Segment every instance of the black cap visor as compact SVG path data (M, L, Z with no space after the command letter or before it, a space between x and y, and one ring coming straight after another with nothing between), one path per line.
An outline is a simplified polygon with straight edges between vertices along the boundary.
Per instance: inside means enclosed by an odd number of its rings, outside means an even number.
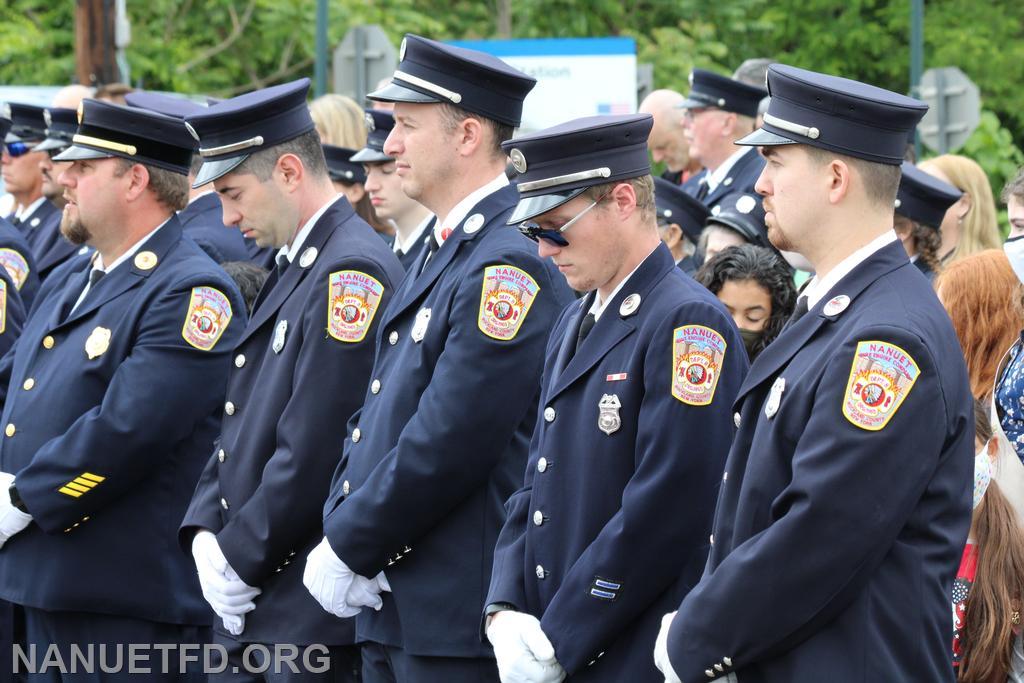
M553 193L521 198L507 221L507 225L518 225L524 221L533 219L564 204L583 193L587 188L583 187Z
M382 152L367 147L360 150L351 156L349 161L359 163L383 163L393 161L393 158L388 156Z
M426 93L396 82L393 79L390 83L366 96L369 99L374 101L391 102L428 103L437 103L445 101L435 95Z
M210 160L204 160L192 184L193 189L199 188L220 178L235 169L245 161L250 155L245 153L244 155L214 161Z

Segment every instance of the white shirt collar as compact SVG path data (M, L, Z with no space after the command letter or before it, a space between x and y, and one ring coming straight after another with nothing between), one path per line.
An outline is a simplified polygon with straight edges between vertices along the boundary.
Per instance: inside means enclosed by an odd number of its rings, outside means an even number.
M299 252L305 240L308 236L317 222L330 207L344 195L339 193L326 202L318 211L311 216L295 236L290 247L287 244L281 247L275 257L275 261L279 263L282 258L287 258L288 262L292 263L295 257Z
M499 175L486 184L469 194L456 205L443 220L437 221L434 228L435 237L439 244L443 244L442 231L446 228L453 230L464 220L473 207L486 197L509 185L508 179L503 170Z
M753 147L741 147L729 157L717 168L713 172L709 172L706 177L709 193L714 191L726 178L730 171L743 155L753 150Z
M594 314L596 321L600 319L608 303L612 301L636 272L639 267L650 257L649 253L614 289L603 302L599 292L595 290L594 300L588 312Z
M46 196L42 196L26 207L19 206L16 211L15 216L17 219L22 220L33 214L46 199Z
M812 308L842 279L875 253L898 239L894 230L889 230L884 233L853 253L838 264L830 271L823 276L816 274L808 284L802 295L807 297L808 310Z
M431 220L434 218L433 214L428 214L412 233L409 236L407 240L401 242L397 231L393 245L393 252L406 254L417 245L423 238L424 233Z

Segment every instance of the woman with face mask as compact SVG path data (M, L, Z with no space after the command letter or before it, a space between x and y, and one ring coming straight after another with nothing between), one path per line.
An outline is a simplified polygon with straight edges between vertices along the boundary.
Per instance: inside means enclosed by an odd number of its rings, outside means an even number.
M1001 448L1008 449L1009 445L1000 431L994 433L987 401L977 401L975 408L976 449L972 524L954 585L952 599L952 613L954 622L953 663L959 681L965 683L1019 683L1024 680L1024 652L1021 635L1021 613L1024 596L1024 530L1020 518L994 478Z
M793 311L796 300L796 290L791 269L778 253L766 247L745 244L728 248L720 252L702 266L695 278L719 298L729 311L742 336L751 361L778 336Z

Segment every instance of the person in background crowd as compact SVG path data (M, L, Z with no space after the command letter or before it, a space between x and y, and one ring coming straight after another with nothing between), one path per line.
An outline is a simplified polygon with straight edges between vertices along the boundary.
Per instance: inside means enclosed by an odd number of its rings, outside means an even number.
M895 206L894 228L912 262L930 280L934 280L941 267L938 256L941 240L939 228L949 207L960 199L962 192L956 188L919 169L908 162L903 162L901 169L901 180Z
M791 269L776 251L768 247L750 244L726 248L704 263L696 275L696 280L718 297L726 307L739 330L751 363L778 336L793 312L797 296Z
M1024 288L1018 280L1003 250L992 249L984 251L954 262L947 266L935 280L936 293L950 316L966 361L973 395L979 399L991 393L999 361L1024 329ZM1019 406L1014 406L1014 414L1024 416Z
M239 290L245 303L247 311L250 316L253 312L255 301L268 275L268 271L259 265L249 261L229 261L220 264L227 274L232 278Z
M679 107L686 98L681 94L672 90L660 89L652 92L641 102L638 112L653 115L654 126L648 139L647 144L654 163L664 163L665 171L661 174L661 178L677 186L681 185L701 170L700 162L689 155L689 144L685 135L685 110Z
M769 247L765 222L765 213L760 196L754 193L736 192L725 196L718 205L714 207L707 219L698 248L705 261L712 258L726 248L743 244L752 244Z
M76 111L80 103L85 99L94 97L95 90L93 88L79 84L70 84L60 89L54 96L52 103L52 107L70 109Z
M1024 464L1024 353L1020 353L1024 345L1024 331L1020 331L1020 338L1007 352L1001 364L1001 371L997 373L995 400L1000 425L1021 461ZM1024 239L1019 237L1005 241L1003 248L1014 274L1019 282L1024 283ZM1001 294L1012 300L1014 293L1007 296L1005 291ZM1019 290L1016 294L1019 300Z
M391 246L394 239L394 228L377 215L365 187L366 173L361 163L350 160L357 150L324 144L323 149L329 175L335 189L346 197L355 209L357 214L362 218Z
M383 147L390 132L394 126L394 118L391 112L372 109L366 112L366 124L368 131L367 146L352 156L351 161L362 163L366 174L365 188L375 211L379 217L388 221L394 226L395 234L393 249L405 269L408 270L425 247L425 236L435 216L428 209L402 191L402 177L398 174L395 160L383 152Z
M960 199L948 209L940 227L940 260L943 265L986 249L999 249L1001 241L996 220L996 212L992 189L985 171L973 160L963 156L947 154L920 162L918 168L946 183L955 187L963 193Z
M47 124L46 137L35 149L46 154L40 161L40 170L43 181L42 190L44 196L60 210L37 227L34 251L39 278L43 282L55 268L82 250L73 244L61 234L61 225L65 215L63 210L66 204L63 194L65 189L58 182L59 174L71 166L71 162L54 161L53 157L71 145L78 126L77 110L52 107L45 110L44 117Z
M657 224L660 238L668 247L677 266L688 275L695 275L697 268L694 255L706 219L711 214L705 205L682 190L677 184L660 177L654 179Z
M321 139L322 144L353 149L360 149L365 145L367 136L363 109L352 99L343 95L332 93L315 98L309 106L311 115Z
M1003 190L1001 198L1007 207L1009 227L1008 240L1024 237L1024 168L1020 168L1015 177L1007 183Z
M975 401L975 447L973 501L974 510L969 535L953 587L952 600L954 631L952 646L953 661L958 683L1019 683L1024 680L1024 645L1022 641L1022 607L1024 603L1024 526L1013 507L1004 495L994 475L999 461L1000 437L993 431L988 399Z
M733 79L758 87L764 87L766 80L768 67L776 60L765 58L751 58L744 61L733 73ZM770 98L766 96L759 102L757 116L755 120L755 129L763 124L763 115L767 110Z
M94 92L93 97L96 99L122 105L127 104L126 100L126 96L135 90L128 84L115 82L102 85L97 87Z

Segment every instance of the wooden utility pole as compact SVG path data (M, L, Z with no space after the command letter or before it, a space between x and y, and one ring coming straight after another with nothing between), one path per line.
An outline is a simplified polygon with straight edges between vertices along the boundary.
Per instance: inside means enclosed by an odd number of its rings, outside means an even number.
M115 30L115 0L76 0L75 25L75 39L76 71L79 82L85 85L98 85L115 82L119 79L119 71L116 59Z

